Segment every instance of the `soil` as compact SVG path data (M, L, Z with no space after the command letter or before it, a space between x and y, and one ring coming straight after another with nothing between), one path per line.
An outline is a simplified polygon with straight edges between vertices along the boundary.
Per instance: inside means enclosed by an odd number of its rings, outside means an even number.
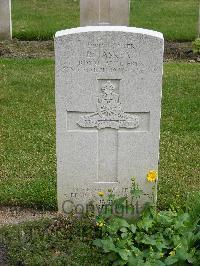
M52 218L57 216L58 214L57 212L45 211L38 210L34 209L30 209L19 207L15 207L3 206L1 207L0 208L0 227L4 225L15 224L24 223L22 222L28 221L32 221L37 220L43 218ZM0 253L1 251L1 246L0 248Z
M20 41L16 39L11 40L13 41L8 41L0 42L0 57L7 58L54 58L54 47L53 40L45 41ZM196 54L192 52L192 46L191 42L181 42L183 43L175 42L165 42L165 50L164 57L165 61L176 60L184 60L192 62L200 62L200 55Z
M7 250L5 246L6 245L0 244L0 266L7 266L8 265L7 262Z
M180 42L182 43L176 42L165 42L164 60L166 61L177 60L185 60L191 62L200 62L200 55L196 54L198 53L193 53L192 47L192 43L190 42Z
M16 39L11 40L13 41L4 41L0 42L0 57L7 58L27 58L54 58L54 45L52 40L48 41L19 41Z

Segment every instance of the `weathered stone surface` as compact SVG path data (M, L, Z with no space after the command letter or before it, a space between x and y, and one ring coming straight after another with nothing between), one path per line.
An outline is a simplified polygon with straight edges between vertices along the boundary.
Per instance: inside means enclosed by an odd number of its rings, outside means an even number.
M97 27L78 28L57 32L55 39L56 79L57 144L58 205L60 210L68 211L77 204L84 205L95 199L99 205L103 204L102 199L98 198L97 192L112 189L116 195L126 195L131 185L131 177L135 176L145 192L147 198L152 196L151 184L146 181L146 175L149 170L158 168L161 99L163 53L163 38L162 33L134 28L109 26ZM142 198L136 205L141 206L147 199ZM82 210L81 205L76 208Z
M11 13L11 0L0 0L0 40L7 40L12 39L12 30Z
M83 26L95 26L99 25L100 26L117 25L128 26L129 22L129 0L80 0L80 25Z

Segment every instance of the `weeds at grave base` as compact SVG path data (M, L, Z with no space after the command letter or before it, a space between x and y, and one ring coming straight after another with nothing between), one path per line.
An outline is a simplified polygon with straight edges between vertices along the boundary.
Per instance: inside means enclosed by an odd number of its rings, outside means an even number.
M143 192L138 186L133 178L132 182L131 195L131 202L129 205L129 216L125 217L112 212L114 204L121 209L127 201L126 197L120 198L116 198L110 193L105 201L110 202L111 197L112 199L112 205L110 205L110 212L108 212L108 206L102 214L96 217L96 224L101 233L101 237L93 242L95 246L99 247L106 254L109 261L114 265L181 265L199 265L200 257L200 215L199 211L200 207L200 194L197 196L193 195L189 197L188 204L194 199L198 201L198 205L197 203L189 208L187 206L187 212L180 210L171 209L167 211L156 211L155 202L146 204L140 216L136 218L131 214L135 213L133 202L142 196ZM147 178L149 182L153 182L153 174L148 173Z
M200 56L200 38L196 38L194 41L193 43L192 41L192 46L193 52L199 54Z
M136 218L133 216L123 216L118 212L108 212L109 206L112 211L111 198L116 210L122 208L126 202L126 198L117 198L110 192L108 196L104 193L100 193L98 196L110 202L105 214L103 211L97 218L92 214L85 216L77 217L77 215L65 216L60 214L55 218L8 227L0 228L0 240L6 248L9 265L76 265L117 265L134 265L138 266L147 265L199 265L200 257L200 193L190 193L186 205L186 212L171 209L167 211L157 211L154 204L147 204L140 216ZM143 192L133 178L130 196L132 200L129 205L129 211L133 214L133 201L141 197ZM107 256L103 255L104 252Z

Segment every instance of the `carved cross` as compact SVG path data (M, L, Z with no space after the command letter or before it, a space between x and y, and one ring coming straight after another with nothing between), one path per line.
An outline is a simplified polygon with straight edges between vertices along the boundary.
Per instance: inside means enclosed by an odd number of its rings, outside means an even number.
M95 182L100 183L109 183L118 182L118 165L119 161L118 154L119 143L121 134L127 130L139 132L144 132L149 131L149 119L150 115L149 112L134 113L126 112L124 111L124 107L120 101L120 80L98 80L99 88L98 97L96 103L96 112L84 113L73 111L67 111L67 130L75 133L81 131L82 133L87 132L97 139L97 174Z

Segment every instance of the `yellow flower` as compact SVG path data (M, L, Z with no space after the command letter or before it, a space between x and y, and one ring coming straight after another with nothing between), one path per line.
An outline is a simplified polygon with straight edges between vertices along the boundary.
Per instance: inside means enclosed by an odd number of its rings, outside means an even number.
M97 193L99 194L98 195L101 197L102 197L106 194L105 193L101 191Z
M154 170L150 170L147 174L147 180L150 182L155 182L157 178L157 172Z
M103 222L98 222L95 224L99 227L102 227L106 224Z
M171 256L175 256L176 252L175 254L175 251L172 251L168 254Z

